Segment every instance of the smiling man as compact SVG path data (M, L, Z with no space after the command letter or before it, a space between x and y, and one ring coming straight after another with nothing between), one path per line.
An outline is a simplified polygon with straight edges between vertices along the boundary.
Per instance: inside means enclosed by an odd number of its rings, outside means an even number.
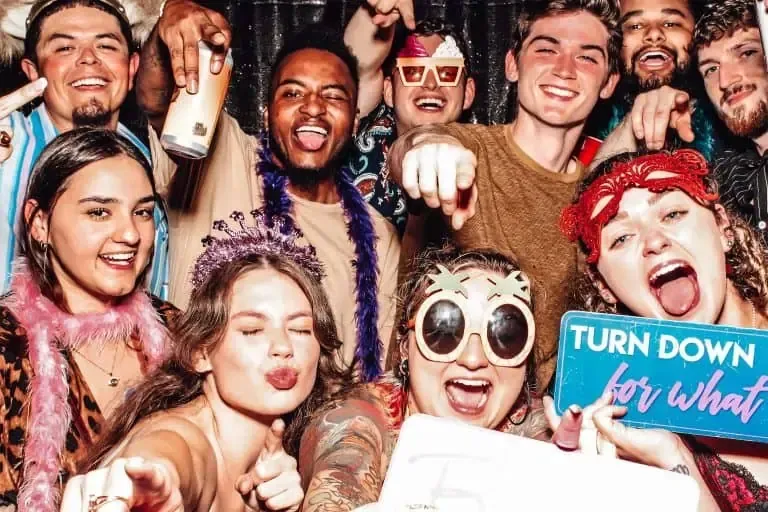
M724 142L713 122L715 115L705 97L703 84L693 64L693 32L699 3L692 0L621 0L622 60L620 81L613 102L600 109L591 121L589 130L605 141L594 164L621 152L632 151L644 148L654 150L665 148L692 147L710 159ZM668 127L677 129L668 134Z
M729 151L716 159L715 171L723 203L741 214L768 239L768 170L765 161L768 144L768 72L753 0L723 0L706 6L696 27L695 42L699 71L703 78L708 96L721 119L733 134L751 142L752 149Z
M228 220L234 209L243 212L262 208L269 219L280 218L299 227L325 267L326 277L323 281L343 347L340 356L348 366L357 358L362 377L369 379L378 374L385 351L379 340L388 340L393 326L394 300L400 244L393 226L366 203L350 179L339 171L348 156L357 122L356 112L358 89L357 62L342 41L341 34L320 26L309 26L286 41L273 63L264 124L268 129L258 137L247 135L230 115L222 111L209 155L202 161L171 160L167 155L154 166L158 190L166 198L171 229L171 294L173 302L183 308L188 303L191 286L189 276L195 260L204 250L200 240L208 235L215 220ZM171 65L163 57L161 34L176 32L173 26L183 22L166 11L144 50L137 88L138 101L148 113L154 129L150 134L153 150L162 151L158 138L174 84Z
M694 22L688 0L622 0L621 5L623 42L622 47L622 66L624 85L628 89L642 92L666 85L676 84L686 78L691 66L691 57L690 52Z
M351 19L345 31L345 40L359 60L361 85L358 106L361 117L360 129L355 138L355 149L348 164L355 183L372 206L393 223L402 236L407 220L406 199L397 183L392 180L386 163L388 150L399 135L405 133L412 128L428 124L441 124L458 121L471 106L475 96L475 87L467 46L460 33L451 25L437 18L427 18L420 21L413 30L403 30L397 21L401 16L406 27L412 23L408 16L413 10L412 0L402 0L386 3L369 0L367 5L362 5Z
M0 143L3 147L0 165L0 294L8 288L17 242L15 230L21 214L21 204L29 175L41 151L56 135L80 126L106 127L115 130L128 139L151 161L149 150L131 131L118 122L120 108L133 85L139 62L139 57L126 10L120 0L39 0L33 4L26 19L27 29L21 66L27 77L38 85L30 85L34 90L26 100L42 94L43 102L26 117L21 111L13 112L0 123ZM149 284L151 292L164 299L167 295L167 224L159 208L156 212L156 231L155 250Z
M543 391L553 375L560 319L565 310L567 284L576 269L576 251L560 233L557 226L559 211L570 202L583 170L581 164L572 157L587 118L599 99L610 97L617 82L620 41L617 10L612 0L551 0L527 4L513 35L513 44L506 57L505 69L508 80L517 84L516 120L508 125L485 126L466 124L431 125L414 129L398 139L388 155L393 175L411 197L424 199L427 206L443 210L426 213L427 219L409 218L409 236L412 222L435 222L455 229L450 235L463 249L491 247L516 257L525 271L533 277L536 307L538 384ZM403 247L408 254L415 249ZM431 234L436 229L424 229Z

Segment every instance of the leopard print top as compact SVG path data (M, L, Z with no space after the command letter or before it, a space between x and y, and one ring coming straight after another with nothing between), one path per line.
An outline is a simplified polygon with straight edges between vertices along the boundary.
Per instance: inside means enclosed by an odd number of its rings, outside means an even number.
M27 350L27 336L24 328L7 307L0 307L0 390L2 394L0 405L0 512L16 510L17 493L21 485L25 437L29 412L28 397L30 380L33 373ZM71 353L67 351L64 355L70 369L68 374L69 394L69 403L72 408L72 422L68 431L62 456L59 482L62 487L70 476L76 474L78 464L85 459L88 451L105 426L105 420L84 378ZM170 304L153 297L152 302L162 322L167 325L177 316L178 310Z

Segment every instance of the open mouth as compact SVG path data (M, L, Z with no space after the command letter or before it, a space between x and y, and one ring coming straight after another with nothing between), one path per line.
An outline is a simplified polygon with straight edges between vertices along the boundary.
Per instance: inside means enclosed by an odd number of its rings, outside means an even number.
M108 85L108 81L102 78L98 77L88 77L73 81L70 85L78 90L95 90L103 88Z
M652 269L649 275L649 287L666 313L672 316L679 317L684 316L696 307L700 299L700 291L695 270L684 261L676 260L658 265Z
M110 266L114 268L124 269L131 268L136 258L136 251L129 251L131 252L126 252L106 254L99 255L99 258L105 262Z
M658 69L666 67L672 63L672 57L668 52L660 50L650 50L640 55L638 61L643 68L650 69Z
M418 109L428 112L435 112L442 111L446 104L446 100L438 97L422 97L416 99L415 103Z
M550 85L542 85L541 87L542 91L549 96L557 99L566 100L570 100L578 96L577 92L572 90L556 86Z
M451 379L445 383L445 388L449 403L455 411L461 414L468 415L478 415L483 411L490 394L491 386L490 382L484 379Z
M328 138L328 130L322 126L316 125L303 125L296 129L294 133L299 143L300 147L306 151L317 151L323 146Z

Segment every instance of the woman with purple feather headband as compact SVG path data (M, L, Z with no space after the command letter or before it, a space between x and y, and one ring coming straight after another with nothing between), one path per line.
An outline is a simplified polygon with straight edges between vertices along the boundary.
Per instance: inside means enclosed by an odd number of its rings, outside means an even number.
M216 221L213 228L224 236L204 238L205 251L196 262L192 277L193 289L191 301L174 334L178 341L171 359L127 397L114 416L122 419L104 434L92 453L87 474L72 478L65 492L61 511L96 510L107 503L122 502L128 509L161 510L231 511L244 509L298 511L304 496L295 459L301 434L311 416L349 376L340 368L337 352L340 345L328 300L320 284L324 271L312 247L297 245L301 232L279 219L267 223L262 211L253 211L254 225L247 225L244 213L233 212L234 228L224 221Z

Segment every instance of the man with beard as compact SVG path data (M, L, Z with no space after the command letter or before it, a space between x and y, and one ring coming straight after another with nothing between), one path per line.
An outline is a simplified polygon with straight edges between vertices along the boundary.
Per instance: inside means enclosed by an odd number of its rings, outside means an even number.
M360 62L361 91L358 106L361 121L349 167L357 186L374 208L391 221L402 236L407 220L407 213L405 197L398 185L390 178L385 156L399 133L404 133L417 126L455 122L471 107L475 94L475 83L472 77L466 43L453 26L435 18L427 18L414 25L412 0L399 0L395 2L367 1L352 17L345 31L345 40ZM397 20L402 17L406 30L397 25Z
M624 151L635 151L638 147L638 141L642 141L647 149L660 149L666 145L693 147L711 159L718 143L712 121L714 114L706 102L700 101L704 96L700 78L691 64L691 52L695 15L690 0L621 0L622 53L622 77L613 103L600 111L592 122L597 128L598 138L606 139L598 154L596 164L603 158ZM677 128L668 142L667 127Z
M768 170L765 159L768 146L768 72L753 0L721 0L706 7L696 27L695 41L699 70L703 78L707 93L719 116L734 135L751 140L753 148L742 151L730 150L715 161L715 172L720 189L721 199L725 205L739 212L766 237L768 222Z
M243 213L262 208L267 218L296 224L325 266L324 284L343 346L341 356L348 366L355 360L364 380L378 376L385 350L380 340L388 340L392 330L400 244L393 226L366 203L347 175L338 171L348 156L357 122L356 111L358 88L357 62L344 44L340 34L319 26L310 26L284 43L272 67L268 106L264 114L265 131L258 137L247 135L233 118L222 111L209 154L202 162L160 158L154 169L158 190L167 200L171 230L171 264L170 299L182 308L187 304L191 287L189 274L196 259L203 250L201 239L208 235L215 221L229 218L234 209ZM144 49L137 84L137 99L152 123L150 134L152 148L161 151L158 138L174 86L186 81L183 72L177 73L176 85L167 58L165 34L176 33L177 19L163 15Z
M60 133L81 126L107 127L115 130L134 144L150 159L149 149L129 130L118 122L119 110L133 84L139 58L125 7L117 0L40 0L31 5L12 8L6 3L0 25L5 27L18 17L26 30L21 68L32 83L0 100L0 294L8 288L17 243L15 228L19 222L27 180L37 158L47 143ZM167 224L160 208L155 211L156 227L155 253L149 281L150 292L165 299L167 293ZM43 102L27 116L15 109L42 94ZM133 9L135 14L146 15L145 10ZM2 34L2 43L7 44L7 34Z

